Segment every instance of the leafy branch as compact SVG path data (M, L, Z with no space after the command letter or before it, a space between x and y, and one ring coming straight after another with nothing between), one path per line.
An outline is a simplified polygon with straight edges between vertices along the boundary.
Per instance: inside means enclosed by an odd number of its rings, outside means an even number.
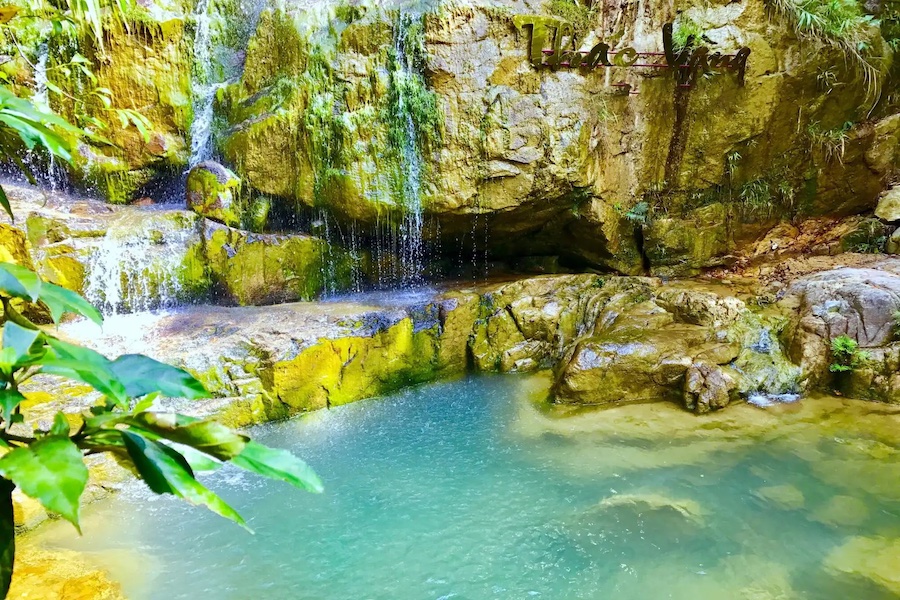
M149 411L158 396L194 399L210 397L202 384L186 371L138 354L127 354L111 360L91 349L69 343L43 331L19 312L17 303L39 303L45 306L56 324L69 312L102 324L102 315L78 294L41 280L34 272L14 264L0 262L0 302L3 308L0 333L0 528L0 533L15 532L10 497L16 487L79 528L79 501L89 478L84 456L111 452L158 494L172 494L198 506L202 506L249 529L240 514L196 479L196 473L229 462L240 468L314 492L322 491L321 481L307 465L287 451L265 447L213 420L203 420L175 413ZM38 372L85 383L103 395L103 401L81 416L81 424L74 432L65 414L57 412L49 429L36 429L27 423L21 407L26 398L19 387ZM14 535L2 535L0 546L0 597L6 596L12 576L15 552Z

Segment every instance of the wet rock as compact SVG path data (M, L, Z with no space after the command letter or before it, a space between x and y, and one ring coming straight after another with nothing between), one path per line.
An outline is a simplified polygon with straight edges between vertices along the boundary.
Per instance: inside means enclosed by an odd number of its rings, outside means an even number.
M731 369L719 365L702 362L698 362L690 366L685 377L684 390L684 404L688 409L698 413L704 413L727 406L736 396L737 381Z
M789 293L799 297L799 312L801 320L807 319L803 329L811 332L822 333L824 338L829 340L840 335L846 335L858 342L861 347L881 346L890 341L893 334L892 314L900 308L900 272L891 269L900 269L900 265L886 262L881 269L836 269L803 277L790 284Z
M895 594L900 594L900 539L893 539L881 537L853 537L831 552L825 560L825 567L834 572L848 576L867 579Z
M285 235L252 233L207 222L203 229L205 262L216 296L221 302L242 305L262 305L313 299L326 289L339 290L350 288L359 265L348 252L332 247L322 239L302 234Z
M199 215L232 227L240 227L242 222L243 210L240 194L241 181L235 174L225 167L213 161L207 161L194 166L187 175L186 190L187 206Z
M750 311L743 301L726 292L714 293L695 285L678 283L653 289L650 295L636 290L605 297L605 303L600 303L595 324L557 368L556 399L565 403L605 405L666 399L683 402L697 413L723 407L740 394L761 390L777 393L793 391L800 371L785 358L776 335L770 334L785 325L787 321L762 317ZM685 378L690 369L690 382Z

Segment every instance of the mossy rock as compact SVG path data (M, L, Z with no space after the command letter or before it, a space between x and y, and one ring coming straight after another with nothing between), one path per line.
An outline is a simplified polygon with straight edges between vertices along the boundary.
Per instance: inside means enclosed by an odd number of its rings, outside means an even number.
M202 216L232 227L240 227L244 218L240 195L241 181L233 172L220 164L213 161L205 161L193 167L188 174L186 184L186 199L188 208Z
M259 305L312 299L327 289L349 289L356 263L350 254L333 247L319 238L303 235L273 235L257 234L213 224L208 222L206 226L204 252L209 275L217 292L222 299L240 305Z

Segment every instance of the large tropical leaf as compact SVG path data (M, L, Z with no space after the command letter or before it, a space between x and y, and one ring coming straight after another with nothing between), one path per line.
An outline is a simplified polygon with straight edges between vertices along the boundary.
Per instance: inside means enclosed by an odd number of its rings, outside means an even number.
M88 479L88 473L81 452L68 437L47 436L25 447L17 448L0 458L0 475L12 481L27 495L39 501L49 510L59 514L78 528L79 501Z
M220 423L210 420L200 420L175 413L142 412L136 415L132 421L135 425L165 439L191 447L223 461L229 460L241 453L249 440L246 436L240 435Z
M271 448L249 440L241 454L231 460L234 465L269 478L285 481L296 487L317 493L323 491L323 486L319 478L307 464L286 450Z
M184 457L170 447L130 431L121 432L128 454L141 477L154 492L160 494L172 494L186 500L192 504L206 507L215 513L233 521L250 530L241 516L225 502L195 479L193 472Z
M25 398L19 391L7 388L8 389L0 389L0 415L2 419L8 423L12 423L23 420L22 416L17 416L15 411L21 402L25 401Z
M206 398L211 396L202 384L186 371L160 362L145 356L136 354L130 354L119 357L110 364L111 369L125 386L129 396L138 397L157 391L168 397L193 399Z
M17 324L11 321L7 321L3 326L2 337L2 347L12 349L11 357L14 359L13 365L19 365L34 361L44 352L43 347L43 334L38 330L28 329Z
M37 301L40 291L41 285L41 281L37 275L28 269L12 263L0 263L0 292L9 296L31 301Z
M95 351L68 343L53 337L47 336L47 341L52 350L41 361L41 368L43 372L73 379L86 383L118 404L124 406L127 402L128 395L125 386L110 367L111 361Z
M78 294L62 287L45 282L40 287L39 300L49 308L53 321L58 324L63 314L67 312L78 314L86 317L99 325L103 324L103 317L97 309Z

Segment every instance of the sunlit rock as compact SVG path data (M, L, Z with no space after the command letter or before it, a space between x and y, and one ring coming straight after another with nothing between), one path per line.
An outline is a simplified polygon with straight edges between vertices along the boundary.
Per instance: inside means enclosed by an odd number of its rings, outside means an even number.
M44 550L27 547L17 548L15 569L11 588L6 598L20 600L39 598L43 600L126 600L119 584L111 580L107 572L91 565L83 556L75 552L63 550Z

